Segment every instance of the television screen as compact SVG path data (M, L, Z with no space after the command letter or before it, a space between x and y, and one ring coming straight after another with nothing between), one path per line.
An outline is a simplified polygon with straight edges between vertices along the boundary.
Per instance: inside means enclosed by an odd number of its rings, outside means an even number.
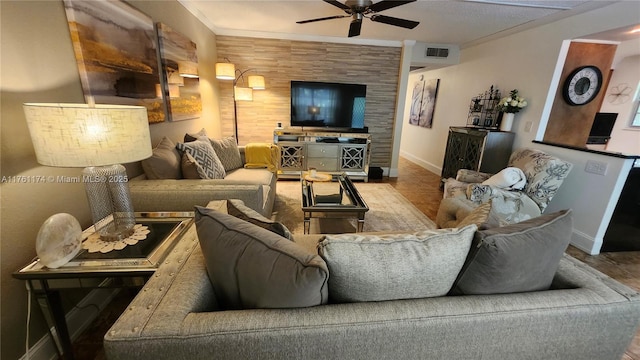
M600 113L596 113L589 136L609 137L614 127L617 117L618 113L602 113L598 112Z
M298 81L291 81L291 126L325 127L363 129L364 125L366 85L356 84Z

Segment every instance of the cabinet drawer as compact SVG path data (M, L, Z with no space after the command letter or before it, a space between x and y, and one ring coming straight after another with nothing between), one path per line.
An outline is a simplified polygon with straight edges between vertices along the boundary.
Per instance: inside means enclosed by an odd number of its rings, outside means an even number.
M338 171L338 160L335 158L329 158L315 157L313 158L307 158L307 168L315 168L319 171Z
M337 158L339 155L339 145L307 145L307 157L329 157L329 158L333 157Z

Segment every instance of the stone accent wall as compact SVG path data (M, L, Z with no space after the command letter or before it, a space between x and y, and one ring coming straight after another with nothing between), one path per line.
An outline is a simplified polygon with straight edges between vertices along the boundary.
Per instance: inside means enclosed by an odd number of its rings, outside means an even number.
M225 36L218 35L216 44L219 62L226 58L241 70L256 69L245 73L245 87L248 74L259 74L265 77L266 89L253 91L253 102L237 101L237 110L239 138L240 145L252 142L273 142L273 129L279 121L288 128L290 119L290 80L299 80L367 84L365 123L372 137L371 166L390 167L396 99L401 53L401 47L391 47L283 40ZM226 136L233 135L233 112L232 81L219 81L222 133Z

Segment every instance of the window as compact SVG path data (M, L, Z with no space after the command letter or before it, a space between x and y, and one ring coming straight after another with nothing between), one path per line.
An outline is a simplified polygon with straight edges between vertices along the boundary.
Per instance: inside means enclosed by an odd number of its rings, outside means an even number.
M630 126L640 128L640 84L638 84L638 89L637 87L636 93L634 97L634 108L633 106L634 111L632 113L632 118Z

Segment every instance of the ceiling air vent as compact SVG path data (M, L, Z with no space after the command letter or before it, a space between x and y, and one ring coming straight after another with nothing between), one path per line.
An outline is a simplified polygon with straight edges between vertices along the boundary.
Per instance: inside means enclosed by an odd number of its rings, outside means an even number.
M433 57L444 58L448 57L449 53L449 49L445 48L441 48L427 47L426 50L426 56L429 57Z

